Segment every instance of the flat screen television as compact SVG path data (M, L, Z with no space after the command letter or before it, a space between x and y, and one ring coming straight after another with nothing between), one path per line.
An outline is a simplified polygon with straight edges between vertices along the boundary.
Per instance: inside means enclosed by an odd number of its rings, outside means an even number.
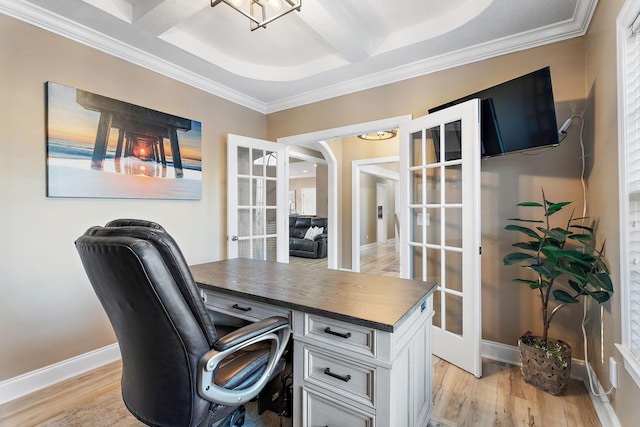
M486 158L536 148L559 145L559 138L551 78L550 68L547 67L525 75L439 106L429 109L429 114L477 97L481 100L481 131L482 157Z

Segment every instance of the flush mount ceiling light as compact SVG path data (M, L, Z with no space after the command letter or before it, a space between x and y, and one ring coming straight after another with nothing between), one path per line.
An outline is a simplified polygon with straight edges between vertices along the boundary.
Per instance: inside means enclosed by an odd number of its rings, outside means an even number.
M250 24L251 32L261 27L265 29L267 24L295 10L300 11L302 0L211 0L211 8L221 3L225 3L246 17L250 19Z
M394 130L382 130L384 131L380 131L364 134L358 135L358 138L365 140L383 140L390 139L396 136L398 131Z

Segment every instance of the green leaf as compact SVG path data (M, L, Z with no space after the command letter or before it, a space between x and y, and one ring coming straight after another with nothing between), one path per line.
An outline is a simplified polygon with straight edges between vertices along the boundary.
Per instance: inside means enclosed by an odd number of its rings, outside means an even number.
M571 264L566 267L560 266L556 267L556 271L560 273L568 274L580 282L584 286L587 282L586 272L581 268L577 265Z
M557 289L553 291L553 295L555 299L556 300L563 303L569 303L571 304L580 302L579 301L579 300L575 298L565 291L563 290Z
M528 254L520 252L516 252L508 254L503 258L503 264L506 265L510 265L519 263L526 260L537 259L535 256Z
M589 269L592 267L592 263L595 259L589 254L584 254L579 251L571 249L562 249L558 247L549 245L544 245L541 250L544 255L558 263L562 260L568 260L571 262L575 262Z
M579 251L571 249L562 249L550 247L548 248L543 248L547 252L552 252L554 257L561 259L568 259L585 267L588 269L590 269L594 260L593 256L589 254L585 254Z
M583 252L579 250L574 250L574 254L580 258L583 262L588 264L590 269L593 268L595 262L597 265L597 259L592 253L588 252Z
M568 237L568 238L579 242L585 245L590 245L593 240L593 239L592 235L588 234L573 234L569 236Z
M518 283L527 284L530 288L534 290L539 288L540 286L540 282L536 280L515 279L514 279L511 281ZM543 282L543 286L545 282Z
M608 301L610 298L610 294L604 291L596 291L589 294L597 301L597 302L601 304Z
M505 230L513 231L517 231L525 234L532 238L533 238L539 241L541 238L535 231L527 227L524 227L511 224L513 225L506 225Z
M542 220L525 219L519 218L508 218L509 221L518 221L522 222L539 223L544 223L544 221Z
M590 218L587 216L584 217L579 217L573 218L571 219L572 223L574 221L582 221Z
M606 264L603 259L598 259L596 262L596 271L600 273L604 273L609 274L609 270Z
M536 207L543 207L543 205L541 203L537 202L521 202L517 204L517 206Z
M570 228L576 228L581 229L587 231L591 234L593 234L594 231L593 228L587 226L577 225L572 224L571 226L570 224ZM572 220L573 221L577 220L577 218Z
M566 236L571 234L572 233L568 231L561 228L555 228L550 230L542 228L543 227L537 227L537 229L547 237L554 240L559 242L563 242L566 238Z
M511 246L518 248L535 252L537 252L540 246L540 242L517 242L519 243L515 243Z
M548 258L542 261L542 265L544 265L545 271L548 271L547 276L549 279L553 279L561 275L562 273L558 271L556 267L559 264L552 259Z
M572 289L578 293L584 293L584 287L579 283L572 280L568 280L568 283Z
M570 204L573 202L564 202L552 203L548 201L545 202L548 204L547 211L547 216L550 216L559 211L565 206Z
M551 259L555 261L561 258L562 249L556 246L552 245L543 245L541 249L540 250L546 257Z
M532 269L542 276L550 279L555 277L558 275L552 268L548 268L551 266L542 264L532 264L528 266L523 266L526 268Z
M614 292L613 285L610 277L608 273L601 272L603 273L595 273L597 274L589 273L587 275L587 282L597 288L603 289L609 292Z
M554 227L552 230L555 232L564 236L568 236L574 233L562 227Z

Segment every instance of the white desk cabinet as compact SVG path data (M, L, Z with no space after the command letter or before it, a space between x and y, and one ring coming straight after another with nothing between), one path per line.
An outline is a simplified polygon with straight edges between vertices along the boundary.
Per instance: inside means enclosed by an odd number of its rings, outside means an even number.
M300 402L301 426L427 426L431 410L431 358L430 337L432 312L430 305L422 311L415 311L396 332L390 333L308 314L300 311L295 311L294 351L294 401Z
M431 385L431 323L432 311L431 294L435 286L423 282L329 270L302 269L296 266L251 260L228 260L191 267L195 279L201 287L206 305L209 309L252 321L274 315L287 316L291 321L294 345L294 426L395 427L428 426L432 406Z

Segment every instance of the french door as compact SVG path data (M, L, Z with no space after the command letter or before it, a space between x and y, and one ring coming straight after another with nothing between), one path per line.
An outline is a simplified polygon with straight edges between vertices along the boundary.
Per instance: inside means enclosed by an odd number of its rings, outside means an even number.
M248 258L284 262L288 262L288 239L287 194L288 180L286 168L287 147L282 144L230 134L228 138L227 150L227 258Z
M475 99L402 124L400 128L400 184L403 200L400 222L401 232L400 269L401 277L437 282L439 286L433 296L434 309L432 346L433 354L452 363L477 376L481 376L481 365L480 224L480 176L479 101Z

